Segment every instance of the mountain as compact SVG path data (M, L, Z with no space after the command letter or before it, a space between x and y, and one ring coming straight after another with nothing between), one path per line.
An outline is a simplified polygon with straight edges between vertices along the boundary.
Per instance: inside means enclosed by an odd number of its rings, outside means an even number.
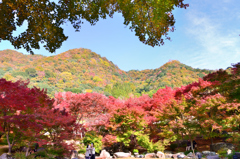
M175 87L179 87L197 80L210 72L210 70L195 69L189 66L183 64L176 60L170 61L159 68L140 71L134 70L126 72L120 69L112 62L88 49L79 48L81 49L73 49L57 55L52 56L32 55L27 55L11 50L6 50L0 51L0 76L9 80L15 81L19 79L25 80L30 79L30 87L35 86L42 88L47 88L49 95L53 97L55 92L70 91L77 93L86 92L95 92L104 93L107 95L112 95L115 97L129 97L129 95L153 94L158 89L166 86Z
M179 61L175 60L171 60L162 66L156 69L149 69L141 71L132 70L128 72L128 74L132 79L134 81L141 84L142 85L138 87L137 92L141 94L145 92L152 92L151 94L156 92L159 88L162 88L166 86L173 87L181 87L181 86L189 84L208 74L214 71L203 69L195 69L191 67L181 63Z

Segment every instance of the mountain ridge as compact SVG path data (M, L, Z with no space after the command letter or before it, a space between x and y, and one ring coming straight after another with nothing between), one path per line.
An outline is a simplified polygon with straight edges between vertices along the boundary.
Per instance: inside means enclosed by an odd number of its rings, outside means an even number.
M113 95L113 88L123 92L121 89L130 92L123 97L127 97L131 94L138 96L145 93L150 95L159 88L167 86L174 87L180 87L181 85L185 85L195 81L212 71L208 70L195 69L176 60L173 60L168 62L156 69L136 70L125 71L121 69L111 61L88 49L80 48L78 49L72 49L57 55L50 56L36 55L25 55L13 50L6 50L0 51L1 56L0 59L0 76L13 81L20 79L25 80L30 79L30 87L35 86L42 88L47 88L50 95L53 96L55 92L64 91L70 91L78 93L85 92L96 92L103 93L107 95Z

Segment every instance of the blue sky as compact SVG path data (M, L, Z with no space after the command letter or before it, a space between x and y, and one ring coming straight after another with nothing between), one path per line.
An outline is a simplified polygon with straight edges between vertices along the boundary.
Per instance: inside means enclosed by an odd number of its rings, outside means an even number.
M130 31L123 23L123 19L121 14L115 14L113 18L101 19L95 26L91 26L87 23L83 24L80 32L75 32L72 26L69 24L64 25L64 33L69 36L68 40L63 43L62 47L53 54L49 53L43 48L33 51L37 54L41 54L46 56L50 56L58 54L74 48L85 48L90 49L111 61L121 69L126 71L134 69L140 70L147 69L154 69L159 67L170 60L178 60L183 63L196 68L203 68L216 70L222 68L224 69L228 67L233 63L240 62L240 0L185 0L184 2L190 5L186 10L177 8L173 11L176 21L175 28L177 29L172 33L170 33L171 41L165 41L165 45L158 47L154 47L148 46L140 42L133 32ZM2 41L0 44L0 50L9 49L15 49L8 41ZM17 30L16 35L27 28L22 27ZM23 48L15 51L17 51L28 54Z

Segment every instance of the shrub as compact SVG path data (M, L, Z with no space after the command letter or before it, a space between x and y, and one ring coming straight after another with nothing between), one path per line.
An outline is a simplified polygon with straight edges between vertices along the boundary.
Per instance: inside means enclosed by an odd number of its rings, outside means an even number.
M62 148L58 148L54 147L56 148L50 147L48 150L48 154L59 156L63 156L63 155L66 151L66 150Z
M149 136L145 134L141 134L137 136L137 140L138 144L144 148L146 148L149 154L150 153L151 153L155 151L164 151L165 147L165 146L169 145L170 140L166 139L162 140L157 141L159 142L153 143L153 142L149 140Z
M227 154L228 159L233 159L233 155L235 155L235 151L233 150L232 149L232 153L228 155Z
M173 152L178 146L177 144L173 143L168 147L170 147Z
M47 157L48 157L47 152L45 151L40 151L35 153L34 152L34 156Z
M12 76L14 77L21 76L25 78L28 78L29 77L27 73L25 72L17 71L15 72L16 71L12 72Z
M86 149L81 149L77 152L80 154L85 154L86 153Z
M37 73L35 69L33 68L27 68L25 71L25 73L29 75L31 77L36 77L37 75Z
M187 150L189 151L185 151L184 154L187 155L191 152L193 153L193 151L191 150ZM199 151L195 150L194 150L195 153Z
M102 148L102 136L96 134L96 132L92 131L90 131L86 133L84 138L83 141L84 145L88 145L89 144L94 143L95 150L98 154Z
M112 135L106 135L102 140L102 141L104 144L104 145L109 147L113 145L113 144L117 142L117 137Z
M221 149L216 152L218 153L220 157L227 157L227 150L225 149Z
M17 152L14 154L14 158L17 159L25 159L26 157L25 156L25 152Z

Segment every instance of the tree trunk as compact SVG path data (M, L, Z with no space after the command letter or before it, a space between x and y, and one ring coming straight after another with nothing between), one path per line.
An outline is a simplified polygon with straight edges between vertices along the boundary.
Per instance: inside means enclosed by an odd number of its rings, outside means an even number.
M121 141L120 145L121 143L120 149L122 153L123 151L123 143Z
M196 159L195 150L194 152L193 145L193 141L192 137L190 137L191 147L191 148L193 152L193 158Z
M29 152L30 147L30 143L29 141L28 145L25 156L27 157Z
M193 152L193 158L196 158L193 146L193 140L191 138L190 142L191 140L191 148Z
M211 140L211 145L213 145L213 138L211 137L210 136Z
M7 140L9 148L8 151L9 154L11 154L12 148L12 146L9 139L9 133L6 133Z
M0 132L0 138L5 134Z
M10 144L9 147L8 154L11 154L12 148L12 146Z

